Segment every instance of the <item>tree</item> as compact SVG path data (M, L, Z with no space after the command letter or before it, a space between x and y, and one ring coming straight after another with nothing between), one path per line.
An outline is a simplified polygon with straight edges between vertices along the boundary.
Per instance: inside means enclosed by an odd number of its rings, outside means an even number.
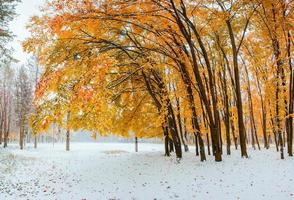
M24 145L25 127L27 126L28 122L28 117L31 110L32 94L32 90L31 83L28 76L26 70L23 65L17 72L15 83L15 110L17 118L17 124L19 128L19 137L20 149L23 149Z
M11 68L11 62L7 62L1 70L2 74L1 83L1 128L0 141L2 141L2 135L3 137L3 146L7 148L8 143L10 130L11 126L12 110L13 94L12 90L13 82L13 78L14 74L12 69Z
M7 46L8 42L13 36L11 32L8 28L9 22L13 20L13 18L15 15L15 7L20 0L1 0L0 9L0 56L0 62L3 62L3 60L6 57L10 58L10 56L9 51Z
M32 78L31 82L33 86L33 91L35 94L37 87L37 86L41 72L39 68L38 61L36 57L30 57L28 60L27 64L28 68L30 74L32 74ZM33 136L34 140L34 148L37 148L38 136L36 135ZM32 107L31 111L32 110L34 109L33 105L31 105ZM32 101L33 103L33 98ZM34 112L33 110L32 112Z

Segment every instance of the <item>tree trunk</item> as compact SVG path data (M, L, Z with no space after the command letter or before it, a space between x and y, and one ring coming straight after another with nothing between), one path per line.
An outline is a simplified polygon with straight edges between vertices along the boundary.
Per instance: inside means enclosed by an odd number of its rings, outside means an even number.
M288 111L289 116L286 120L287 141L287 148L288 154L289 156L293 156L293 116L292 116L294 112L294 70L292 66L291 55L291 36L289 31L288 30L287 37L288 37L287 48L288 62L290 73L289 93L289 113Z
M282 142L284 149L286 145L286 136L285 131L282 131Z
M205 148L203 140L201 137L200 133L198 131L198 139L200 150L200 155L201 161L207 160L206 159L205 152Z
M177 129L176 121L175 118L172 106L170 102L168 102L168 110L169 114L168 115L168 119L169 127L173 143L175 151L177 158L181 159L182 158L182 154L181 143L179 135Z
M261 86L258 76L257 72L255 72L256 77L257 87L258 93L260 97L261 106L262 118L262 130L263 134L264 148L268 149L269 148L269 144L267 136L267 122L266 117L267 119L266 105L264 101L263 95L261 91Z
M169 156L168 157L170 156L169 147L169 141L168 132L168 128L163 126L162 126L164 134L164 140L165 152L165 156Z
M186 142L183 134L183 130L181 118L180 107L180 101L178 97L176 97L177 113L178 125L181 138L184 148L185 152L187 152L189 150L187 144L186 146Z
M19 141L20 149L23 150L24 144L24 137L23 126L21 122L20 127L20 128L19 132L20 130L19 134L20 133L19 137Z
M284 84L283 65L283 61L282 63L281 56L280 45L277 34L277 23L278 23L276 19L276 9L272 4L272 9L274 28L273 33L272 44L276 67L276 72L275 76L276 80L276 92L275 96L276 100L275 105L276 112L275 119L275 131L278 137L278 143L280 147L281 157L281 159L284 159L283 144L282 128L280 116L280 97L281 93L280 82L281 80L283 85Z
M199 150L198 141L198 137L196 133L194 133L195 143L195 150L196 156L199 156Z
M279 146L277 136L277 135L274 131L273 135L274 133L274 140L276 148L276 151L279 152Z
M275 123L274 119L275 120L272 114L271 110L270 109L270 113L272 128L272 132L274 136L274 140L277 152L279 152L279 151L278 136L276 132ZM270 134L268 138L269 138L268 144L270 144Z
M135 152L138 152L138 139L139 138L135 137Z
M281 131L278 131L278 139L280 147L280 148L281 159L284 159L284 149L282 148L284 148L282 139L282 135Z
M70 151L70 131L71 130L67 129L66 134L66 151Z
M259 150L261 150L258 138L257 132L255 132L255 139Z
M233 65L235 81L236 102L237 107L238 119L239 136L240 140L241 152L241 157L245 157L248 158L246 143L245 129L243 116L242 99L241 95L240 78L238 63L238 50L235 42L235 38L233 30L231 26L231 22L228 20L226 21L230 37L233 55Z
M70 111L68 111L67 116L67 123L66 138L66 151L70 151L70 129L69 125L70 115Z
M173 141L170 137L169 139L169 152L171 152L169 153L174 152L174 146Z
M186 124L186 120L184 117L184 138L186 142L188 141L187 138L188 135L187 130ZM186 145L187 149L185 149L185 152L188 152L189 150L187 143Z
M275 122L276 126L275 128L275 132L278 138L278 144L280 147L281 159L284 159L283 144L282 132L281 128L280 115L279 108L280 110L279 105L279 97L280 93L279 86L279 80L277 80L276 89L276 117ZM278 72L277 75L278 77Z
M256 141L259 151L260 149L260 147L257 134L257 130L255 120L253 106L253 102L251 92L251 86L249 78L249 74L248 71L247 66L244 60L242 58L242 62L243 61L246 74L247 80L247 89L249 105L250 119L251 132L252 144L252 145L255 150L255 143Z
M229 107L228 94L227 87L227 83L225 73L225 69L224 71L223 78L223 82L224 100L224 108L225 106L224 115L224 120L226 135L226 147L227 155L230 155L231 153L230 146L231 146L230 129L230 124Z
M187 70L185 65L182 62L181 64L180 62L179 67L181 67L182 78L184 83L185 83L187 95L189 102L189 106L191 110L192 114L192 126L194 130L195 141L196 149L196 155L199 155L198 148L198 140L199 138L200 152L200 160L202 161L206 160L205 154L205 150L204 143L201 137L200 131L200 127L197 118L197 114L195 106L193 91L192 89L190 76Z
M261 105L262 113L262 120L263 136L264 142L264 146L267 150L269 147L269 145L267 137L267 131L266 112L265 106L263 100L262 101L262 107Z
M218 122L219 136L220 150L221 156L223 153L223 141L222 137L221 124L220 116L219 112L217 112L218 118L217 116Z
M207 132L206 135L207 141L208 155L211 155L210 146L209 136Z
M8 132L5 132L4 135L4 139L3 146L5 149L8 145Z
M235 127L232 113L230 111L230 125L232 134L235 147L236 151L238 148L238 140L236 135L235 134Z
M5 120L4 124L5 122L4 131L4 147L5 149L8 145L8 140L10 128L10 119L11 121L10 116L10 108L7 115L7 113L5 115ZM7 112L7 110L5 111Z
M1 112L1 116L0 127L0 145L2 145L3 141L3 123L4 119L3 112Z

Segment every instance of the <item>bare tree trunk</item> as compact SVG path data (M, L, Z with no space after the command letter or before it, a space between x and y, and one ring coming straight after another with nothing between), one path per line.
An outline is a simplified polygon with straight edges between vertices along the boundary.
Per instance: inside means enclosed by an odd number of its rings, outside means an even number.
M34 147L36 150L37 146L37 135L34 135Z
M184 138L187 143L188 141L188 137L187 139L188 134L186 124L186 118L184 118ZM187 149L185 150L189 151L188 145L186 143Z
M257 72L255 72L256 77L257 87L258 93L260 97L261 106L262 118L262 130L263 134L264 148L268 149L269 148L269 144L267 136L267 119L266 121L267 116L266 105L264 101L263 95L261 91L261 86L260 81L259 81Z
M246 135L245 129L243 116L242 99L241 95L240 78L238 63L238 50L235 42L235 38L234 33L231 24L232 23L228 20L226 21L230 37L232 47L233 57L233 65L235 81L236 102L237 106L238 120L239 136L240 140L241 152L241 156L244 157L248 158L246 143L246 138L245 133Z
M70 151L70 129L69 125L70 115L70 111L68 111L67 116L67 123L66 138L66 151Z
M185 152L189 151L188 146L187 144L186 146L186 142L183 134L183 130L181 118L180 107L180 100L177 96L176 98L177 112L178 125L181 138L184 148Z
M282 142L284 149L286 145L286 134L284 130L282 132Z
M8 127L7 128L8 124L7 107L8 104L6 90L6 83L4 80L3 85L4 90L3 95L3 130L2 128L3 132L3 147L6 148L7 146L8 135L7 131Z
M8 145L8 133L7 130L4 134L4 143L3 147L6 148Z
M275 120L273 116L272 112L270 109L270 113L272 128L272 132L274 136L274 140L277 152L279 151L279 145L277 137L278 138L276 131L275 124ZM270 144L270 134L268 138L269 138L268 144Z
M174 152L174 146L173 141L170 137L169 139L169 152L171 152L169 153Z
M135 137L135 152L138 152L138 139L139 138Z
M262 113L262 122L263 136L264 142L264 146L267 150L269 147L269 143L267 137L267 126L266 122L267 123L266 119L267 115L266 114L266 110L265 105L263 101L263 97L261 100L262 107L261 105Z
M23 124L21 121L20 125L20 131L19 129L20 133L19 139L20 149L23 150L24 146L24 133L23 128ZM20 119L21 120L22 122L22 119Z
M275 134L277 135L278 139L278 144L280 147L281 159L284 159L284 155L283 142L281 126L279 110L279 97L280 93L279 86L279 80L277 80L276 89L276 117L275 121L276 125L275 130ZM277 72L277 76L279 76L279 72Z
M208 155L211 155L210 146L209 136L207 132L206 135L207 141Z
M35 84L35 90L36 90L38 82L39 73L39 69L38 65L35 65L36 69L35 74L35 79L34 82L35 80L34 86ZM39 135L34 135L34 146L35 150L37 147L38 139L40 138Z
M282 135L281 131L278 131L278 139L280 147L281 160L282 159L284 159L284 149Z
M274 131L273 135L274 133L274 140L277 152L279 152L279 146L277 136L277 135Z
M168 129L166 126L165 128L163 124L162 129L163 127L164 137L164 142L165 146L164 144L165 148L165 156L168 156L169 158L170 154L169 147L169 142Z
M257 132L255 132L255 139L257 143L258 149L261 150L258 138Z
M3 113L3 109L2 107L1 111L0 115L1 113L0 127L0 145L2 145L3 141L3 124L4 118Z
M195 141L195 150L196 156L199 156L199 150L198 141L198 137L196 133L194 133Z
M288 154L289 156L293 156L293 116L292 116L294 112L294 70L292 66L291 55L291 36L289 31L288 30L287 37L288 37L287 48L288 62L290 73L289 93L289 116L286 120L287 141L287 148Z
M10 125L11 117L10 113L11 111L9 106L9 109L6 123L7 123L5 132L4 137L4 147L5 149L8 145L8 141L10 129Z
M226 145L227 155L230 155L231 153L230 146L231 146L230 129L230 123L229 108L228 97L227 90L226 77L224 77L224 96L225 108L224 121L226 132Z
M179 135L177 129L176 118L175 120L174 112L172 106L170 102L168 102L168 110L169 114L168 115L168 119L169 127L172 139L172 142L174 146L175 151L177 158L181 159L182 158L182 154L181 143Z
M282 131L280 115L280 95L281 91L280 84L280 79L282 79L282 84L284 84L283 65L283 63L281 59L281 54L280 45L277 34L277 23L276 16L277 12L276 9L272 3L272 9L274 28L273 33L272 44L273 50L276 66L276 77L275 75L276 81L276 97L275 107L276 111L275 116L275 131L278 137L278 143L280 147L281 157L281 159L284 159L284 151Z
M70 151L70 130L68 129L66 133L66 151Z
M252 141L252 145L255 150L255 143L256 141L259 151L260 149L260 147L257 134L257 130L255 122L254 112L253 108L253 104L251 92L251 86L249 78L249 74L248 71L247 66L244 60L242 59L244 66L246 74L247 80L247 89L249 105L250 117L251 135Z

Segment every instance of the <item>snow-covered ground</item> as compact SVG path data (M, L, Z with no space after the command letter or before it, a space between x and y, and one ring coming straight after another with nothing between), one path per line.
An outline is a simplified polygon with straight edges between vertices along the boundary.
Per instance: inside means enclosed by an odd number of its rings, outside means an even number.
M41 144L37 150L29 147L22 151L18 150L16 145L5 149L0 148L0 200L30 199L69 200L99 200L110 199L115 200L120 199L125 200L193 199L202 200L209 199L245 199L274 200L294 199L294 159L288 157L284 160L279 160L279 154L274 149L258 151L249 150L250 159L241 159L238 151L234 151L232 156L223 156L223 162L217 163L213 161L213 157L209 157L207 162L200 162L198 157L195 157L193 148L189 153L185 153L179 164L173 156L169 158L163 156L163 145L157 144L139 144L139 153L134 153L134 144L104 143L72 143L70 152L64 152L64 144L55 144L54 148L49 144Z

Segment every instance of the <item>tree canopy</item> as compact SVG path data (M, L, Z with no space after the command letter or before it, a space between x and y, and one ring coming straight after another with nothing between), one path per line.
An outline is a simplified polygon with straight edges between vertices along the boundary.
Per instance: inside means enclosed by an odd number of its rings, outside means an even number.
M247 144L250 139L252 146L259 145L259 138L263 138L264 145L267 149L272 137L284 158L284 146L287 140L288 154L292 156L293 124L293 47L293 5L292 1L272 0L263 1L257 0L228 1L224 0L187 1L179 0L137 0L133 1L113 0L102 1L86 0L52 0L45 5L41 16L35 16L28 26L31 36L23 44L25 50L35 55L45 70L38 84L35 100L36 111L31 117L31 125L35 133L46 131L52 122L76 130L81 129L104 135L113 134L128 137L134 133L136 137L162 137L173 141L177 157L182 158L181 144L186 145L188 137L193 137L200 150L200 157L202 161L206 159L205 145L211 141L212 151L216 161L222 161L222 143L227 143L226 150L230 154L231 139L236 146L240 144L242 157L247 157ZM64 120L70 111L71 116L67 124Z

